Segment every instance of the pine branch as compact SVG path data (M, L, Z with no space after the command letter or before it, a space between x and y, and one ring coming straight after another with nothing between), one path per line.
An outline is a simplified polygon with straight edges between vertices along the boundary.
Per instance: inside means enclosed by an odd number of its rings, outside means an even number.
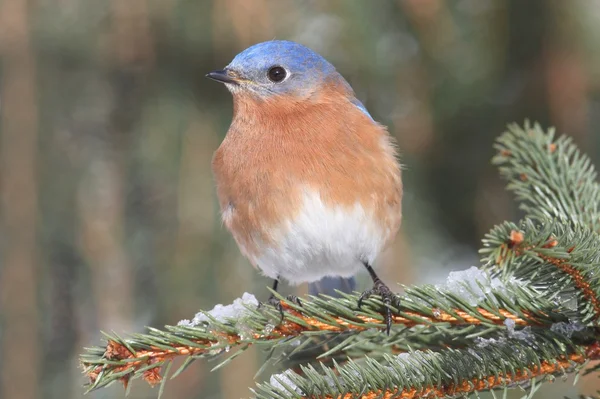
M489 269L499 269L503 273L518 279L528 279L539 291L554 292L558 300L564 303L572 302L571 306L579 307L578 312L584 322L600 318L600 282L598 274L598 266L600 262L600 236L585 226L549 221L542 223L526 220L518 226L512 223L505 223L494 228L484 239L484 248L480 252L484 257L483 259Z
M425 351L413 352L394 357L386 356L385 363L366 359L360 364L353 361L333 369L321 368L322 373L313 367L302 368L302 375L289 371L272 377L269 383L259 384L254 392L256 399L321 398L361 398L365 399L384 398L447 398L479 391L500 389L521 385L535 384L535 381L552 380L553 376L577 372L590 360L597 359L600 354L598 343L587 346L565 344L564 337L547 330L538 330L526 339L508 339L491 344L479 343L474 349L460 350L450 349L437 352Z
M548 133L544 133L539 124L532 125L527 121L523 128L515 124L509 125L508 130L497 141L495 147L499 152L492 162L499 166L500 174L509 181L508 189L514 192L521 208L526 212L528 217L543 221L556 219L589 227L598 233L600 226L600 187L596 180L597 173L589 158L581 154L570 137L562 136L555 140L555 130L550 128Z
M133 378L142 378L151 384L161 383L161 392L175 357L185 357L185 362L171 377L178 375L195 359L222 357L216 369L225 365L253 344L270 349L274 359L290 359L301 375L289 370L258 386L254 392L257 398L422 398L426 397L449 398L481 391L527 386L531 395L542 381L551 380L556 375L580 372L588 361L599 359L600 284L598 274L600 262L600 238L599 191L593 166L566 137L554 138L554 132L546 134L536 125L513 126L499 138L497 147L500 152L494 159L527 214L520 223L506 222L493 228L483 240L482 269L473 268L461 273L451 273L445 285L405 287L399 308L392 307L393 328L389 336L383 334L382 302L375 298L368 300L362 309L357 309L358 294L344 294L339 298L309 296L299 305L280 297L284 316L270 306L257 307L255 303L236 304L197 315L193 321L161 330L150 328L146 334L133 334L124 339L114 334L107 336L107 346L87 349L81 360L93 390L121 380L125 385ZM599 368L591 368L588 373L597 373Z
M214 319L195 327L179 326L167 326L164 331L150 328L148 334L135 334L125 339L112 335L107 335L108 341L106 348L89 348L87 354L82 356L82 364L91 381L90 390L105 386L117 380L127 383L131 378L142 377L153 386L162 380L159 369L180 355L192 359L217 357L238 348L243 351L250 345L262 344L277 345L289 344L292 338L314 337L316 333L323 336L333 333L354 332L367 332L372 329L385 330L382 316L377 310L381 309L382 303L375 299L367 301L362 311L355 308L359 296L346 294L342 298L322 297L309 297L301 306L281 298L284 309L283 320L279 322L279 311L271 307L247 307L245 317L241 319L231 319L221 322ZM434 327L438 329L438 346L448 346L459 337L460 330L455 327L475 326L485 328L488 334L495 329L505 329L504 322L508 319L520 326L549 326L556 322L567 321L561 314L556 312L554 303L548 301L538 292L515 284L484 287L483 279L480 286L489 292L475 292L476 287L466 285L462 295L428 285L407 290L401 301L402 305L399 309L393 308L393 324L402 328L389 337L391 342L402 341L403 347L424 347L421 341ZM354 344L365 337L357 337L338 344L330 354L356 349ZM450 325L454 327L452 334L440 334L439 329ZM469 336L476 334L482 335L480 330L467 329L463 334ZM363 355L382 349L378 347L370 351L363 348ZM414 326L421 326L420 334L414 334ZM403 350L390 346L390 352ZM241 352L231 352L232 357ZM508 290L513 297L506 297Z

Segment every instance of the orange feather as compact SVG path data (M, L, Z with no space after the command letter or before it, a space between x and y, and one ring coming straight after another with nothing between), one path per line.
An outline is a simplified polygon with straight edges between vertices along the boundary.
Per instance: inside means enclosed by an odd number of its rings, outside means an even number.
M330 208L340 207L350 209L358 203L367 211L372 211L376 224L383 230L384 246L393 240L400 226L402 190L401 173L391 138L385 128L372 120L351 102L351 89L344 84L329 83L307 99L297 100L288 96L275 96L265 100L243 92L234 93L234 115L229 131L213 158L213 169L217 185L217 191L225 225L231 232L242 251L255 266L263 246L277 246L276 230L298 216L302 207L303 191L308 188L318 192L323 203Z

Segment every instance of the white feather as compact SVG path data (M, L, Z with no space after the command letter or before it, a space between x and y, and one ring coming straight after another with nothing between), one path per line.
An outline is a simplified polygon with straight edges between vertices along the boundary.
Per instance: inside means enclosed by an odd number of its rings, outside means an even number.
M293 284L317 281L326 276L334 276L349 277L364 269L363 261L372 265L383 246L384 240L384 232L374 221L372 213L367 211L358 203L351 209L339 207L329 207L324 204L318 193L307 191L304 196L304 204L299 216L274 232L276 245L262 246L260 256L253 260L266 276L273 278L283 278Z

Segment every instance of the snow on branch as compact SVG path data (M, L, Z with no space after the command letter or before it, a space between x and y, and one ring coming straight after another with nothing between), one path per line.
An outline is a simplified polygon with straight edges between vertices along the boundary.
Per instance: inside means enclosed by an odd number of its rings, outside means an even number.
M485 237L480 251L482 266L451 273L444 284L405 287L398 307L391 307L393 327L389 336L383 333L382 302L376 297L367 300L361 309L357 308L358 293L340 294L339 298L312 295L302 299L302 306L278 296L283 309L283 316L273 306L260 306L253 295L246 293L230 305L218 305L176 325L122 337L110 333L103 347L88 348L80 360L89 379L88 390L98 389L117 381L127 384L136 377L164 388L165 376L177 376L195 359L220 357L221 361L216 368L225 366L250 346L259 344L294 367L272 376L268 382L258 384L253 391L256 399L321 398L449 398L476 392L526 386L533 393L540 383L568 373L579 373L589 361L600 359L598 320L600 316L600 189L593 164L565 137L556 138L553 131L546 133L537 125L526 124L522 127L513 124L498 140L495 162L526 214L519 223L506 222L494 227ZM171 374L173 359L186 358L180 368ZM597 373L600 368L591 368L589 372Z

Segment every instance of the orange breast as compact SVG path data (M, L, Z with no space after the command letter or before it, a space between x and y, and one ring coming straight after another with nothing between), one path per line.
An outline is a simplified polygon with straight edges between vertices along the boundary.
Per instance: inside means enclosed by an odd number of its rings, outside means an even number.
M276 244L275 229L296 216L302 207L303 190L309 189L318 192L326 205L352 208L358 202L364 209L373 211L375 222L384 230L387 243L393 239L400 225L402 188L400 167L395 157L395 151L385 128L375 123L352 104L342 93L331 89L310 103L295 103L291 100L262 101L237 94L234 101L234 119L226 137L214 156L213 169L217 185L217 191L226 227L231 231L241 250L252 261L259 256L262 247Z

